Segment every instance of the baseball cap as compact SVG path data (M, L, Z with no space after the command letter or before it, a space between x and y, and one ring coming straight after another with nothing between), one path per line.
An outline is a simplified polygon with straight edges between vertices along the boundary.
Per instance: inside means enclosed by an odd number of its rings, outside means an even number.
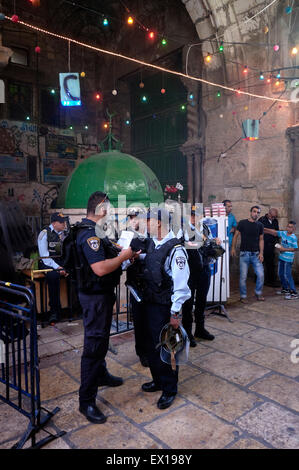
M52 214L51 215L51 219L50 217L51 222L56 222L54 221L60 222L62 223L66 221L67 217L64 216L63 213L59 212L60 213L56 212Z

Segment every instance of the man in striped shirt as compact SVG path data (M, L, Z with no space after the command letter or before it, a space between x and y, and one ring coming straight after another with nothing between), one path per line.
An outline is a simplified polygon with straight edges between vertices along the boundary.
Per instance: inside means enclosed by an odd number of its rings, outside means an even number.
M279 265L278 272L282 287L280 294L285 294L285 299L289 300L291 299L298 298L298 296L292 275L292 266L294 258L294 253L298 246L297 242L297 238L295 234L296 226L296 222L292 221L289 221L286 231L275 230L264 228L264 232L281 238L281 244L275 245L280 251L279 260Z

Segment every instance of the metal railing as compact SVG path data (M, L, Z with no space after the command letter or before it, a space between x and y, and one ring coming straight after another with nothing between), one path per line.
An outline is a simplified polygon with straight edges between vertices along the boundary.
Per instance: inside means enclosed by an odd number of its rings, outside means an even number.
M51 441L64 435L63 430L54 435L43 428L60 409L56 408L51 412L41 406L40 389L40 380L38 354L37 324L36 315L34 283L31 288L6 282L0 281L0 345L1 349L0 358L0 384L0 399L30 420L27 430L19 441L12 448L22 448L27 441L31 438L31 448L39 448ZM37 443L37 434L42 429L49 435Z

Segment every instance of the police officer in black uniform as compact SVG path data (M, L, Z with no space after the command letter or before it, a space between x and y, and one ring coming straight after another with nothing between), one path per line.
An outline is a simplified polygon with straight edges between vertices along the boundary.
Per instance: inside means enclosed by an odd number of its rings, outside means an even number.
M51 216L51 224L46 228L41 231L38 237L38 244L39 254L41 258L39 261L39 269L51 269L54 271L47 272L45 275L48 286L50 311L49 316L50 325L56 323L59 319L61 310L60 297L60 276L67 276L66 271L59 265L61 252L61 244L65 235L66 219L62 213L55 212Z
M130 264L127 268L127 280L126 284L129 286L130 292L130 305L133 318L135 342L135 351L143 367L149 367L146 349L146 330L144 310L144 305L141 298L138 297L139 292L138 279L138 270L139 264L137 262ZM133 232L135 238L137 250L143 248L143 242L147 235L146 231L141 231L139 216L139 211L133 209L128 211L128 226L127 230Z
M83 270L83 282L79 283L79 299L83 312L84 338L84 345L81 363L81 384L79 392L80 412L90 421L94 423L102 423L107 420L96 405L96 398L98 387L105 385L115 387L123 384L122 378L113 376L107 371L105 357L108 349L113 307L115 300L114 288L119 283L122 262L128 259L133 258L134 254L130 247L119 252L110 241L99 233L98 229L101 220L106 216L109 202L108 196L104 192L97 191L89 197L87 209L87 217L82 220L82 227L77 236L77 251Z
M159 409L168 408L174 400L177 393L178 375L178 365L174 372L171 365L162 361L160 355L160 348L156 348L160 341L160 332L165 325L170 322L173 327L177 329L180 324L180 312L182 305L190 296L190 290L188 286L189 270L186 252L181 241L176 238L173 232L168 230L169 214L165 209L154 208L147 215L147 230L150 236L146 241L144 259L140 261L143 265L144 286L142 292L147 335L146 341L147 345L147 356L152 376L152 381L142 385L142 391L147 392L163 391L157 403Z
M191 292L191 296L184 304L182 310L182 324L188 335L191 347L197 347L196 340L203 339L212 341L215 337L205 329L205 319L204 315L211 278L211 271L210 267L211 259L205 255L204 251L200 249L206 239L212 239L211 233L208 227L203 225L200 221L199 230L195 227L195 216L201 215L196 206L192 206L191 213L190 222L187 227L184 235L185 241L185 248L187 248L188 258L188 262L190 270L189 285ZM195 322L195 331L193 336L192 331L194 298L195 300L195 308L194 312ZM221 244L220 239L216 238L215 240L217 244Z

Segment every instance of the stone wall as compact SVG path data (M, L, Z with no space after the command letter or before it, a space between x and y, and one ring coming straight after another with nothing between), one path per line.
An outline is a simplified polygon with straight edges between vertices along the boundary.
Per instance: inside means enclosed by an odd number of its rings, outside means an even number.
M246 218L252 205L259 204L264 214L271 207L278 208L280 227L285 227L289 218L293 217L294 211L293 172L295 153L290 151L290 144L287 129L299 123L299 113L298 104L276 103L271 106L272 102L219 89L222 96L217 97L217 88L203 84L201 104L205 117L205 139L198 139L198 144L202 146L204 153L203 184L203 203L231 199L233 203L233 211L238 219ZM265 74L265 81L258 80L260 72L297 65L298 59L290 57L290 48L299 42L298 30L285 12L286 3L277 2L263 13L250 20L256 14L266 6L265 1L253 0L182 0L196 27L200 44L187 49L188 62L186 69L192 70L192 62L200 56L216 53L209 64L204 64L202 78L209 81L261 95L290 99L292 91L290 81L276 87L274 79L269 85L266 80L269 75ZM233 145L242 135L242 120L249 119L260 119L259 141L241 140ZM220 40L224 41L224 53L217 53ZM281 76L294 76L294 70L282 71ZM280 44L279 52L273 51L273 44ZM247 74L243 74L243 65L250 67ZM261 43L265 44L264 48L252 45ZM297 264L299 268L299 255Z

